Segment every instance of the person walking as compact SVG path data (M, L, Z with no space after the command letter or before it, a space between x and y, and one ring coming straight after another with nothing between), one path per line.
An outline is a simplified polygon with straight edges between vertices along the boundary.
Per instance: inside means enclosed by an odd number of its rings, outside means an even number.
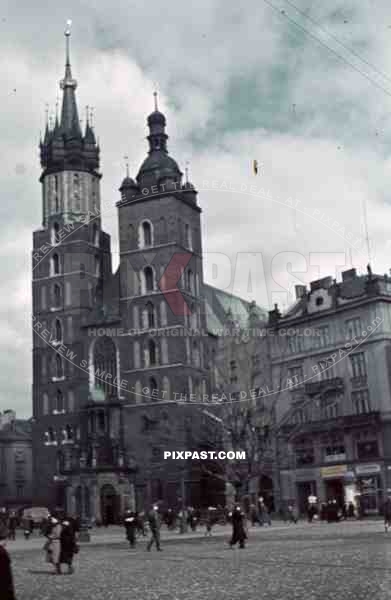
M387 533L391 523L391 494L389 493L383 507L384 524L385 532Z
M9 535L9 539L11 540L15 540L16 538L17 518L17 516L15 512L11 512L8 521Z
M239 547L244 550L245 546L245 541L247 538L245 527L245 516L240 506L238 504L233 511L231 516L232 528L232 536L229 544L232 549L239 541Z
M207 510L206 519L205 524L206 522L206 527L205 536L211 536L212 534L212 528L216 521L216 508L212 506L209 506Z
M50 520L50 528L46 535L47 541L45 544L44 549L46 552L46 561L54 565L56 574L61 574L60 558L61 550L61 544L60 540L62 528L60 521L53 515Z
M151 538L147 546L147 551L150 551L153 544L155 543L158 551L161 551L160 542L160 535L161 521L160 516L158 512L158 506L154 505L149 513L148 518L149 525L151 533Z
M5 546L8 535L8 529L2 524L0 527L0 596L1 600L16 600L15 595L12 571L11 564L11 560Z
M79 552L76 540L76 536L74 528L70 520L65 518L61 523L60 542L60 551L59 564L66 564L68 567L68 573L71 574L74 572L73 563L73 558L75 554Z
M129 542L130 547L134 549L136 542L136 534L137 522L136 513L130 510L125 512L124 524L126 533L126 537Z

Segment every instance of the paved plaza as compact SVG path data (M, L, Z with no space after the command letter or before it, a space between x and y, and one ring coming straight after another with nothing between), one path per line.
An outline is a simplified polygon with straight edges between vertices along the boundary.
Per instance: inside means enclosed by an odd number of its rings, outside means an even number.
M249 542L244 550L230 549L227 543L229 530L222 530L211 538L203 538L203 531L192 537L168 536L163 532L163 552L146 553L146 542L142 538L135 550L130 550L117 532L98 532L90 545L83 545L75 563L76 571L74 575L54 576L45 561L40 548L42 541L12 542L8 544L12 559L18 600L253 600L258 599L353 600L381 600L391 598L391 534L385 534L381 521L334 524L322 524L274 525L270 528L251 529Z

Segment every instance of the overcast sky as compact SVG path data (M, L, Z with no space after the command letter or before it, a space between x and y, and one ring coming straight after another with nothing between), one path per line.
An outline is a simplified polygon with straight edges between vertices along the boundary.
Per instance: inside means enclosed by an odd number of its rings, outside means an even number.
M391 73L391 17L388 1L316 0L248 0L244 2L200 0L195 4L178 0L72 1L61 4L45 1L3 2L0 17L0 61L1 227L1 292L2 334L0 340L0 409L15 408L20 416L31 415L31 331L28 323L31 303L31 261L32 231L41 226L41 198L38 148L39 132L44 126L45 102L54 108L64 68L64 28L67 19L72 19L71 57L81 117L86 103L94 107L94 126L101 143L103 202L114 207L103 216L104 228L112 235L113 249L117 254L117 218L114 206L125 170L123 156L128 154L133 177L146 154L146 118L153 108L153 88L158 86L160 107L167 115L170 153L184 170L186 161L190 161L190 179L198 189L203 218L206 280L269 308L279 296L283 305L287 302L286 292L294 282L306 282L328 274L335 276L345 268L345 254L350 246L342 227L363 251L351 251L353 265L363 271L368 261L363 231L363 209L367 207L373 269L381 274L389 270L390 207ZM259 175L252 174L252 160L259 162ZM288 206L290 197L297 205L297 212ZM329 253L327 261L319 260L319 253Z

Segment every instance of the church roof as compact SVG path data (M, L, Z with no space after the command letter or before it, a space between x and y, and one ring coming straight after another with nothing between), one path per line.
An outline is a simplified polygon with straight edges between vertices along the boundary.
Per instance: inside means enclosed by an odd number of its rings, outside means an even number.
M208 284L204 284L203 289L203 296L205 301L207 326L208 332L215 335L219 335L219 331L223 330L227 317L227 313L231 313L230 319L237 322L240 328L245 329L249 323L249 315L251 303L237 296L214 287ZM260 320L267 320L268 316L268 311L261 307L255 305L255 312Z

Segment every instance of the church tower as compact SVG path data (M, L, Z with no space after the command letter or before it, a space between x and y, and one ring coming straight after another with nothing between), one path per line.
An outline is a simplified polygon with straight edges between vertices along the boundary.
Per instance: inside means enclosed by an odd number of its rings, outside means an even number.
M81 127L76 100L77 83L72 74L70 59L70 27L65 31L66 49L65 75L60 84L62 91L62 106L60 116L56 115L55 124L47 122L44 138L40 143L42 202L42 227L33 233L32 276L33 308L33 410L34 480L38 491L46 501L50 498L54 504L61 504L60 498L62 491L55 482L56 476L67 457L67 450L78 438L78 410L88 400L89 384L88 370L81 365L88 346L87 334L82 328L94 304L95 292L105 275L111 273L110 236L101 230L100 201L99 149L88 113L84 133Z
M119 216L121 313L123 325L132 333L121 340L121 377L128 381L131 402L143 404L156 401L179 400L191 401L199 398L206 388L206 367L204 359L204 341L202 333L206 331L205 314L202 304L203 271L202 267L201 210L197 202L197 193L191 182L185 181L176 161L169 155L167 147L166 118L158 109L155 92L155 109L147 119L149 134L147 138L149 146L148 155L142 164L135 181L127 175L120 188L121 200L117 204Z

